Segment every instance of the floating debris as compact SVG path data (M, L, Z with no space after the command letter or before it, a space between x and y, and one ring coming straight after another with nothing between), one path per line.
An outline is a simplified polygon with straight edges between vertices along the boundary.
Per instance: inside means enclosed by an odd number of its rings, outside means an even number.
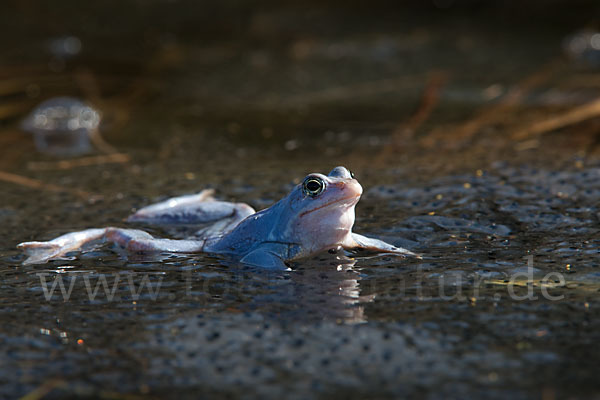
M101 118L99 112L83 102L77 99L69 97L58 97L44 101L23 121L22 126L24 130L33 134L36 147L42 153L65 156L74 156L88 153L92 151L93 147L90 139L96 134Z

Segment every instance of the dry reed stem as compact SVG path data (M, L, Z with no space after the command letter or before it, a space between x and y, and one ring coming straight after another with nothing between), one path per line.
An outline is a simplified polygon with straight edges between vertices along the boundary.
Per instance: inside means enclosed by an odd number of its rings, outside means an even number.
M112 153L112 154L93 156L78 158L77 159L53 161L47 162L28 162L28 169L36 171L41 170L66 170L75 168L113 163L126 163L130 161L129 155L124 153Z
M446 130L438 130L422 139L422 143L427 146L435 145L442 136L447 138L458 144L462 143L470 139L485 127L500 121L506 118L506 114L516 105L518 105L523 98L534 89L542 85L555 75L562 63L553 61L544 65L533 73L522 80L496 103L483 108L473 117L454 129Z
M61 379L54 379L54 378L44 382L39 386L27 394L21 397L20 400L40 400L47 396L52 390L59 387L66 386L66 382Z
M515 140L522 140L534 138L548 132L552 131L590 119L596 117L600 117L600 99L581 106L576 107L559 115L541 120L521 129L519 129L511 136Z
M63 192L70 193L86 200L94 199L100 197L91 193L77 189L67 188L57 185L45 183L39 180L3 171L0 171L0 181L11 183L32 189L56 192Z

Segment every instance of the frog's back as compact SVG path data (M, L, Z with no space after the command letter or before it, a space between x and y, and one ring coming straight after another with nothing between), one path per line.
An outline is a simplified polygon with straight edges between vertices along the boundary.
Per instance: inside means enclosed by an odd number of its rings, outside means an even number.
M278 221L281 206L281 202L279 202L266 209L249 216L239 223L233 230L216 242L208 246L207 251L217 253L241 255L248 253L262 243L277 240L273 236L274 227Z

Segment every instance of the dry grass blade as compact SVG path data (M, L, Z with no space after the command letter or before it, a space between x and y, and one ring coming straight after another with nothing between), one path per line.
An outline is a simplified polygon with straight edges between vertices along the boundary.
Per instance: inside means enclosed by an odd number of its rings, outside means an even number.
M30 102L23 102L19 103L15 103L7 104L0 105L0 121L3 120L23 115L27 111L31 108Z
M363 82L341 86L327 88L322 90L304 93L282 99L277 99L277 104L287 106L298 106L316 103L323 103L349 99L383 93L390 92L397 92L404 88L411 86L418 85L422 78L422 76L406 76L399 78L386 79L375 81ZM274 102L270 100L261 104L268 107L272 106Z
M113 153L113 154L93 156L69 160L63 160L47 162L28 162L28 169L36 171L39 170L66 170L75 168L113 163L126 163L130 161L130 158L128 154L120 153Z
M43 383L38 387L32 391L25 395L20 398L20 400L39 400L45 397L54 389L58 387L65 386L66 382L60 379L52 379Z
M456 128L448 132L444 129L438 130L423 138L422 143L427 146L435 146L441 137L445 137L457 144L463 143L470 139L485 127L505 119L508 112L515 106L519 104L524 97L534 89L539 87L546 82L557 73L562 63L558 62L550 62L521 81L498 102L490 105L482 109L479 113Z
M4 171L0 171L0 181L8 182L25 187L33 189L57 192L65 192L70 193L86 200L95 199L101 197L91 193L77 189L66 188L61 186L45 183L39 180L22 176L20 175L9 173Z
M394 137L402 136L404 132L408 132L408 135L413 135L418 129L429 117L431 113L436 106L438 104L441 92L447 81L448 77L446 73L442 71L435 71L430 73L427 84L426 85L418 108L406 124L396 129L394 133Z
M552 131L590 119L596 117L600 117L600 98L592 102L572 109L566 112L553 117L544 119L522 129L518 129L512 136L513 139L518 140L532 139L545 133Z
M428 80L423 91L419 105L415 112L406 123L402 123L392 132L390 145L384 147L377 160L386 162L391 155L398 151L403 141L413 138L416 132L429 117L439 102L440 94L448 79L447 73L443 71L432 71L429 75Z

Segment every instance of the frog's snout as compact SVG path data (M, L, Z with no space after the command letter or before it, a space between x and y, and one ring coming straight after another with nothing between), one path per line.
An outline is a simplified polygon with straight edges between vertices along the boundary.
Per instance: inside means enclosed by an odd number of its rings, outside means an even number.
M345 195L344 197L359 197L362 195L363 191L362 187L356 179L351 179L349 180L343 181L336 184L341 193Z

